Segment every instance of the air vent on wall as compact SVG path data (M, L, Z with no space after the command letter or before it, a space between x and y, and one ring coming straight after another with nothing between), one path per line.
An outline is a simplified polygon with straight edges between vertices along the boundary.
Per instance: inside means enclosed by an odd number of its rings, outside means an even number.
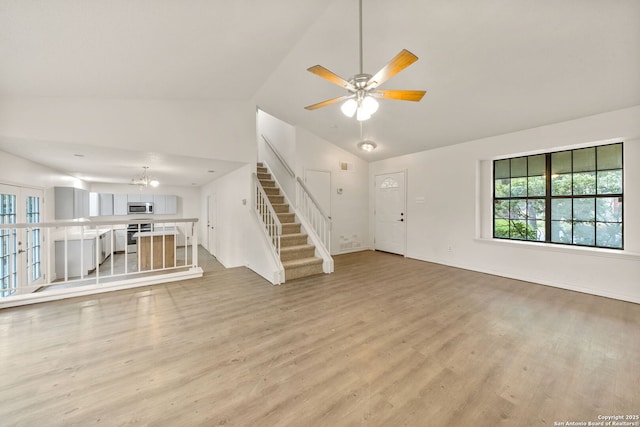
M350 171L354 170L354 166L353 163L346 162L342 162L342 160L339 164L340 168L340 170L345 171Z

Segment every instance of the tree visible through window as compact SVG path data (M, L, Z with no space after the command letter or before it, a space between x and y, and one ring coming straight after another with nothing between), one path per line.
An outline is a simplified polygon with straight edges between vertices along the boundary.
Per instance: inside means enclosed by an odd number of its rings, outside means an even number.
M605 145L494 161L494 238L623 249L623 143Z

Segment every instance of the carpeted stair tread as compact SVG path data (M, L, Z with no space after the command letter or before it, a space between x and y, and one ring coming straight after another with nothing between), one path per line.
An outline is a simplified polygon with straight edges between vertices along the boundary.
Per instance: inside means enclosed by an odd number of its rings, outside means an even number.
M284 196L282 195L267 195L267 196L272 204L280 204L284 203Z
M301 225L302 224L293 222L291 223L282 223L282 231L283 235L300 233L301 231Z
M282 224L288 224L295 223L295 214L293 213L276 213L279 219Z
M304 249L311 249L311 248L315 249L315 246L312 244L306 244L302 245L297 245L291 246L284 248L281 249L282 252L287 251L294 251Z
M280 191L278 187L263 187L263 189L266 195L279 195L280 193Z
M286 247L282 247L280 253L280 258L282 262L292 261L293 260L305 258L314 257L315 253L315 246L311 244L307 244L303 245L297 245Z
M321 258L315 257L311 257L307 258L304 258L296 260L286 261L282 262L283 266L285 269L305 266L309 266L319 264L321 265L323 261Z
M292 234L282 235L280 240L281 244L281 248L293 246L297 246L307 244L308 235L304 233L294 233Z

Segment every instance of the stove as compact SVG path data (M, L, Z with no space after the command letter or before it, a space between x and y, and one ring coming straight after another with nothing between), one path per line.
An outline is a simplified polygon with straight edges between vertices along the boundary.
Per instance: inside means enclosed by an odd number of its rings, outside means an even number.
M141 223L137 224L129 224L127 228L127 253L135 253L137 245L137 239L133 237L134 234L140 232L147 232L152 230L152 225L149 223Z

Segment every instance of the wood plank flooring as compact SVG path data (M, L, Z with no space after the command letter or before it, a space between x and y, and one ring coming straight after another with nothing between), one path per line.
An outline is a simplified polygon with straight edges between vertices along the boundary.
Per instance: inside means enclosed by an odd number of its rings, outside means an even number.
M224 269L212 257L200 256L205 275L200 279L17 308L0 310L0 425L7 426L405 426L553 426L566 421L598 421L598 415L635 414L640 413L640 305L598 297L367 251L335 257L335 274L305 278L274 287L246 268Z

